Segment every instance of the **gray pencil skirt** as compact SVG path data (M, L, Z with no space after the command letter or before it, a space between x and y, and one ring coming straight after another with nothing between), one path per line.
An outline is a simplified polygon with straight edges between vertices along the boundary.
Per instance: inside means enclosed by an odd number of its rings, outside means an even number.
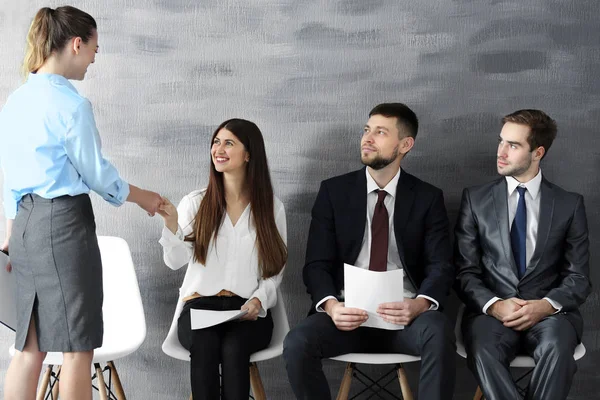
M65 196L52 199L45 199L36 195L25 195L20 202L9 244L11 262L16 279L17 321L15 348L21 352L24 348L31 319L34 319L40 351L65 352L89 351L102 346L103 332L102 305L103 301L102 270L101 259L95 229L95 220L89 195Z

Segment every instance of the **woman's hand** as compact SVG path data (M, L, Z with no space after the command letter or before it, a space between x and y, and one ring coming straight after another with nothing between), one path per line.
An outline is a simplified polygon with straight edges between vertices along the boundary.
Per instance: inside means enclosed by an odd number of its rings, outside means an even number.
M164 219L165 225L173 234L176 234L178 229L178 213L176 208L168 199L163 197L162 200L162 204L158 207L157 213Z
M258 298L254 297L241 307L241 310L249 310L246 314L239 319L244 320L249 320L253 321L257 320L259 312L262 308L262 304Z

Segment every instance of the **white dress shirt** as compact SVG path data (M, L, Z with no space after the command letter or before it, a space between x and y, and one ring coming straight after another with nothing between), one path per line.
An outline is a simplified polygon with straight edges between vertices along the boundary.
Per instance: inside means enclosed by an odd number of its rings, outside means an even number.
M262 307L259 313L260 318L267 315L266 310L274 306L277 300L277 289L281 281L283 271L276 276L266 279L261 278L256 245L256 228L252 222L250 205L248 205L234 226L226 212L216 240L211 240L204 266L193 259L192 242L184 242L184 237L193 232L194 219L206 190L196 190L185 196L178 206L178 232L174 234L164 226L159 242L163 247L164 262L169 268L176 270L188 263L188 268L179 292L179 300L194 293L204 296L214 295L223 289L228 290L244 298L251 299L255 297L260 300ZM287 243L286 219L283 203L274 197L274 212L276 224L283 241Z
M508 218L509 228L511 228L515 217L519 198L519 194L516 189L520 186L526 188L525 195L524 193L527 217L526 236L526 266L528 267L535 249L537 237L539 221L540 203L540 190L542 179L541 169L533 179L525 183L521 183L511 176L506 176L508 203ZM487 309L495 302L502 299L495 297L486 303L483 309L484 314L487 314ZM545 299L559 312L562 307L559 303L552 300L546 297Z
M365 269L369 269L372 234L371 229L372 220L378 197L376 190L380 190L378 185L369 173L368 168L365 168L367 181L367 202L366 225L360 252L354 266ZM389 222L388 220L389 234L387 264L387 270L403 269L403 265L400 257L393 227L396 191L401 172L400 168L397 173L387 185L382 190L388 192L384 200L384 204L388 212ZM404 275L404 298L415 298L416 290L405 272ZM440 304L434 299L428 296L420 295L416 297L425 298L432 302L430 309L436 311ZM324 311L321 306L327 300L335 297L329 295L316 304L317 311L322 312Z

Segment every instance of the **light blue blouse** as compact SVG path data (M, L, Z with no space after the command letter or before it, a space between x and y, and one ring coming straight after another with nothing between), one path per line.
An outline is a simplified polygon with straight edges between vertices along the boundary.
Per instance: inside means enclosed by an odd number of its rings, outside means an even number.
M0 113L0 166L4 173L4 207L6 219L14 219L17 213L18 203L24 195L31 193L47 198L54 198L65 195L73 196L94 191L111 204L118 206L124 203L129 194L129 185L121 179L117 170L102 156L100 139L95 122L91 103L79 94L73 85L64 76L52 74L30 74L26 83L9 96L6 104Z

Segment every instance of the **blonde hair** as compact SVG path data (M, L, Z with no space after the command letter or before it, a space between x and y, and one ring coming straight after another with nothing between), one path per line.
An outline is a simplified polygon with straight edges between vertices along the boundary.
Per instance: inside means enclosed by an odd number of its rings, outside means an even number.
M55 51L61 51L70 39L76 37L80 37L84 43L87 43L94 33L97 28L96 21L88 14L74 7L68 6L63 6L56 9L52 9L48 7L41 8L36 14L31 24L27 37L27 47L22 69L23 76L26 80L29 73L36 73L39 69Z

